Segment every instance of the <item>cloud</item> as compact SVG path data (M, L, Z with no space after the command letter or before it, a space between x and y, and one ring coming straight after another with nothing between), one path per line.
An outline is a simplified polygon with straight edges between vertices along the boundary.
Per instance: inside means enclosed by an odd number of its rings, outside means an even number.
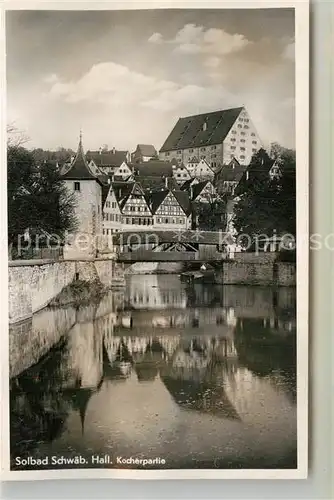
M148 40L149 42L162 43L167 43L175 45L175 51L187 54L200 54L202 53L216 55L225 55L239 51L251 43L243 34L231 34L221 29L211 28L207 29L203 26L199 26L195 24L190 23L183 26L183 28L178 31L173 39L164 39L161 33L154 33Z
M148 42L153 43L161 43L163 42L163 38L161 33L155 32L157 33L154 33L149 37Z
M182 84L145 75L135 71L131 71L128 67L111 62L105 62L93 66L89 71L76 81L61 81L57 76L49 90L49 95L54 99L58 99L73 104L86 102L93 104L103 104L110 107L127 108L143 107L162 112L171 111L179 109L183 112L191 112L193 108L205 110L209 107L221 107L221 102L227 102L231 104L236 99L222 87L207 87L191 84Z
M212 57L208 57L204 62L204 65L209 68L216 68L220 66L221 60L219 57L213 56Z
M46 76L45 77L43 80L45 83L53 83L58 82L58 78L56 74L52 73L54 74L50 74Z

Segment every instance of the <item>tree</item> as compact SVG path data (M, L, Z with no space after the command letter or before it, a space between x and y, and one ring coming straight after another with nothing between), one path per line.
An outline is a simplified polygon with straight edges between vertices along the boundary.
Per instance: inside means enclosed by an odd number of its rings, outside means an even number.
M241 183L238 191L239 199L234 210L233 224L238 234L245 234L253 240L258 236L263 235L270 237L274 235L281 236L288 233L295 236L296 208L295 153L276 145L274 149L275 159L279 165L282 173L280 178L270 179L269 172L273 162L267 153L262 149L254 156L248 169L249 181Z
M198 202L194 202L194 216L192 217L196 219L196 224L199 229L211 231L225 230L226 222L226 205L224 201L219 197L213 196L208 197L208 194L206 197L206 201Z
M37 167L33 154L22 146L7 146L8 195L8 236L9 244L16 246L19 238L28 228L31 235L40 235L41 233L56 234L60 239L64 239L65 231L73 231L77 225L75 213L75 202L74 195L67 190L56 166L44 162Z

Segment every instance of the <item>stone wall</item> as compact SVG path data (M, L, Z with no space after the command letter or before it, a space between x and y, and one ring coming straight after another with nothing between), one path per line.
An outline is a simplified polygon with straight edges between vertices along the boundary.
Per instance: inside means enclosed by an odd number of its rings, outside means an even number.
M124 274L122 265L118 264L111 259L92 259L84 261L59 261L55 262L51 261L13 261L9 263L9 322L13 323L24 320L32 316L36 312L48 305L52 299L58 295L64 287L70 284L74 279L78 279L88 281L100 280L105 286L124 285Z
M217 283L221 284L259 285L296 286L296 266L294 263L282 262L274 262L278 254L267 252L269 253L262 253L258 255L250 253L243 253L233 260L223 262L221 267L215 274Z
M46 306L54 297L60 293L63 288L72 282L75 277L76 262L72 261L60 261L56 262L48 261L15 261L9 263L9 322L12 323L23 320L30 317L34 313Z

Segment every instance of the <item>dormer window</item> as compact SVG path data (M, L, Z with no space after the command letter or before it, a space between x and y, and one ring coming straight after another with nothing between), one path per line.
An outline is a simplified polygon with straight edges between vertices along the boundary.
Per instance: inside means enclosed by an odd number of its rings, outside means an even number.
M207 124L206 120L203 124L202 130L205 131L207 130Z

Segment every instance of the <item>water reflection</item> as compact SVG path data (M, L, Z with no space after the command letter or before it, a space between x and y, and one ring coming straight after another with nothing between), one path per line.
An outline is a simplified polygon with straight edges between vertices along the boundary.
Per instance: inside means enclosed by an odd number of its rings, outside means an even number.
M177 275L131 276L124 290L110 293L99 305L75 310L75 320L66 323L67 334L52 333L55 342L51 350L40 361L11 379L11 445L12 467L16 468L15 457L57 455L67 456L101 454L154 457L159 456L166 459L166 467L261 467L296 467L295 295L293 290L201 285L189 286L181 283ZM41 334L35 336L31 329L35 349ZM53 320L55 313L47 310L43 313Z

